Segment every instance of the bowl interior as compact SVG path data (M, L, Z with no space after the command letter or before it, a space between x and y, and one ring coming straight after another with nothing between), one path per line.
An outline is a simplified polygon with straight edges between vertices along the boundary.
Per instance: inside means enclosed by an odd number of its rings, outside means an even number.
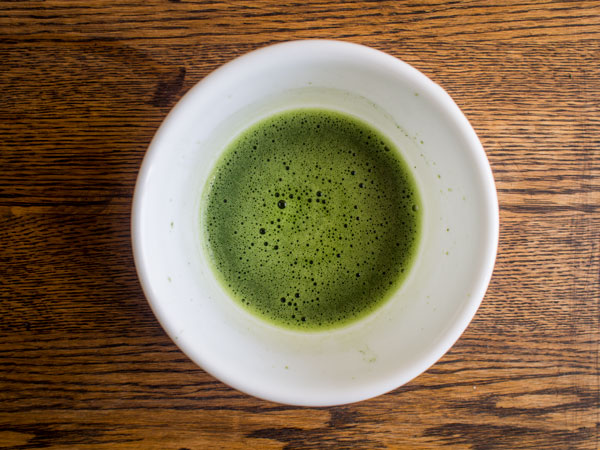
M272 46L250 53L220 68L189 91L164 121L147 152L136 187L133 222L134 250L140 279L153 310L169 335L193 361L224 382L252 395L284 403L319 406L353 402L383 393L403 384L425 370L448 350L471 320L485 292L493 268L498 234L497 200L490 168L480 143L464 116L445 92L419 72L389 55L358 45L331 41L301 41ZM200 200L207 178L227 143L249 125L276 112L300 107L320 107L346 112L369 123L393 140L414 173L423 203L423 233L418 256L406 281L390 300L372 315L346 328L318 333L301 333L277 328L248 314L228 297L215 279L203 248L200 227Z

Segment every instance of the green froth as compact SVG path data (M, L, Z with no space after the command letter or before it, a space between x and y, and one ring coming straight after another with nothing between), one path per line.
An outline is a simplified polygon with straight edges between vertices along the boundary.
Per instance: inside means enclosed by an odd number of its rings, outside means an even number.
M419 238L421 210L418 192L410 171L390 141L370 126L352 117L333 111L317 109L299 109L278 114L257 123L240 134L228 147L218 161L205 190L202 205L202 228L207 250L217 276L232 298L252 313L277 325L293 329L318 330L343 326L365 316L381 305L400 285L413 261Z

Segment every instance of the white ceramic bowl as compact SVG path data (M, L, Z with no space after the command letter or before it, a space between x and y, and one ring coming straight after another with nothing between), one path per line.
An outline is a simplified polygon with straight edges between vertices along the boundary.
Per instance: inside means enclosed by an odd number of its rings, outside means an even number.
M134 255L141 284L153 310L166 332L193 361L218 379L239 390L258 397L287 404L321 406L349 403L380 395L406 383L436 362L456 341L472 319L484 295L492 273L498 241L498 204L492 173L482 147L472 127L448 94L416 69L389 55L361 45L335 41L309 40L278 44L249 53L223 66L194 86L171 111L157 132L145 156L136 185L132 223ZM219 154L236 135L251 124L278 111L306 106L321 107L346 112L371 124L393 140L414 172L422 198L424 219L421 246L410 274L397 293L373 314L350 326L327 332L310 333L285 330L261 321L248 313L228 297L215 278L203 247L199 216L201 193Z

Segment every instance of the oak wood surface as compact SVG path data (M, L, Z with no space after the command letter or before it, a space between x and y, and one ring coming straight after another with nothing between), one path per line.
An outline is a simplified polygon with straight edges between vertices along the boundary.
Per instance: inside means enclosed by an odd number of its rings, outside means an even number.
M159 0L145 1L0 1L0 448L105 449L434 449L600 449L600 3L520 0L507 2L467 1L309 1L284 3L264 0L217 1ZM357 404L328 408L302 408L279 405L246 396L220 383L190 362L165 335L146 303L134 270L129 233L131 200L138 168L154 132L170 108L193 85L226 61L266 44L298 38L334 38L365 44L406 60L445 88L462 108L482 140L496 178L501 212L499 253L491 284L476 317L456 345L430 370L394 392Z

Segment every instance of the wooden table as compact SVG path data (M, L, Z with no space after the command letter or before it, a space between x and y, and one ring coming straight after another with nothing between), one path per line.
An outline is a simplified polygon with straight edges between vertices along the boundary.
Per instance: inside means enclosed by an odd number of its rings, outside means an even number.
M435 0L407 4L381 1L335 2L212 1L162 0L132 2L42 0L0 2L0 448L107 449L430 449L599 449L600 405L599 339L600 303L600 2L513 1L497 7L486 1L450 2ZM426 373L393 392L359 404L317 409L284 406L248 397L220 383L193 364L165 335L149 308L136 278L129 235L131 201L136 175L148 143L167 112L190 87L226 61L265 44L300 38L338 38L368 45L406 60L444 87L466 114L483 141L496 178L501 211L499 254L490 288L472 324L451 351Z

